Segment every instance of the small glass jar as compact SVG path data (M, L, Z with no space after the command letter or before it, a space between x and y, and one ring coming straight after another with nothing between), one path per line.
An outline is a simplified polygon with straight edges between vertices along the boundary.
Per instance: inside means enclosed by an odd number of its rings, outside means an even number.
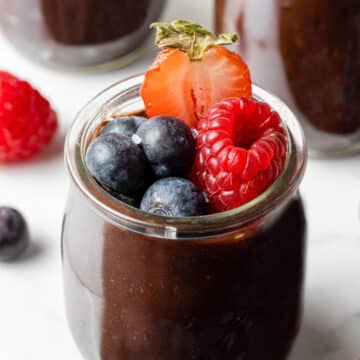
M288 0L284 1L266 0L241 1L237 0L216 0L216 27L219 32L229 31L239 33L240 39L236 48L247 62L252 73L254 82L277 94L293 109L301 122L313 154L329 155L360 150L360 2L356 0L337 1L321 0Z
M86 149L100 123L113 115L143 110L143 103L138 93L143 80L143 75L127 79L110 87L88 103L78 115L67 137L65 153L71 184L63 226L62 251L67 317L75 340L85 359L90 360L145 360L223 359L263 360L271 354L272 360L285 360L298 331L301 316L303 285L305 234L305 218L301 199L298 192L306 161L306 149L301 129L295 117L283 102L254 85L254 97L266 102L279 113L288 132L289 147L284 171L275 183L263 194L248 204L226 212L198 217L170 218L147 213L131 207L112 197L91 178L83 162Z
M25 0L0 0L0 27L5 36L12 42L14 46L26 55L37 61L47 64L69 67L115 67L122 66L133 60L139 52L149 33L149 25L159 19L165 0Z

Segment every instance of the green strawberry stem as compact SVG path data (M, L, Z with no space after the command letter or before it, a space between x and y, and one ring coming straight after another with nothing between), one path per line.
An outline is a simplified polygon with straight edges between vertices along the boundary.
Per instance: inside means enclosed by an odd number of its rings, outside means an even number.
M156 43L159 48L175 48L187 53L191 61L197 61L202 60L207 50L216 45L229 45L235 43L238 38L237 34L231 33L226 33L218 35L215 35L207 30L199 24L193 23L183 20L176 20L170 23L158 22L151 24L151 28L156 28Z

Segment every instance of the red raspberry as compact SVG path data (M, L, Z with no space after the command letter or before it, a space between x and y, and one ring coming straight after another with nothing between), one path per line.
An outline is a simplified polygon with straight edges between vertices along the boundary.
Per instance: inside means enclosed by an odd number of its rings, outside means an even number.
M10 162L30 158L44 148L52 139L56 131L58 126L56 113L51 108L48 101L42 97L40 93L31 87L29 83L18 79L9 73L4 71L0 71L0 162Z
M280 174L283 168L287 147L286 131L282 128L279 115L271 109L269 105L247 98L229 98L211 107L204 118L198 124L197 153L192 174L195 180L207 193L210 203L216 210L221 211L234 208L252 200L268 188Z

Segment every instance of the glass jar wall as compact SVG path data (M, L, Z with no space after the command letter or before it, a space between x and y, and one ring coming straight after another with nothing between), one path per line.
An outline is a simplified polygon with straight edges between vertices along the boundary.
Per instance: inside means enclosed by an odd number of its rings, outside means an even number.
M191 218L172 218L156 216L125 205L109 195L89 176L84 164L84 155L88 144L102 120L114 114L130 113L144 108L138 93L144 76L138 76L113 85L91 101L79 114L68 135L66 145L66 159L72 181L65 215L62 240L64 282L68 320L75 340L86 360L135 359L163 360L204 359L222 360L227 359L262 360L272 354L273 360L285 360L298 331L301 316L305 237L305 216L298 188L305 167L306 151L301 130L295 118L285 104L255 86L254 95L278 111L288 132L289 146L286 167L278 180L261 196L245 206L223 213Z
M252 72L254 82L276 93L295 111L303 126L311 148L314 154L333 154L360 150L360 2L356 0L337 1L321 0L289 0L285 1L273 0L216 0L216 22L217 32L230 31L239 33L240 39L236 48L244 57Z
M92 67L104 65L110 66L121 66L134 59L149 33L149 27L150 23L159 19L165 0L57 0L1 0L0 5L0 26L3 33L17 49L34 59L43 63L71 67Z

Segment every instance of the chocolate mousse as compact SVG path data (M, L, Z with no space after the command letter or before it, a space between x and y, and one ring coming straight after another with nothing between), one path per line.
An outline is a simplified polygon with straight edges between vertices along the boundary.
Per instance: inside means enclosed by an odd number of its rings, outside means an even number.
M234 31L240 34L240 40L237 49L247 60L255 80L261 85L275 92L289 103L294 108L300 110L306 120L315 128L330 134L350 134L360 130L360 47L360 3L356 0L337 1L321 0L304 0L270 1L265 3L261 0L255 0L248 2L240 2L236 0L216 0L216 27L218 32ZM308 137L316 139L316 135L307 133ZM312 130L306 125L307 132Z
M291 0L287 6L281 6L280 17L280 46L290 87L299 107L313 125L322 130L334 133L350 133L360 129L360 3L352 1L303 0Z
M182 360L186 359L203 360L264 360L271 354L272 360L285 360L298 330L301 315L303 274L305 220L301 201L297 196L267 220L267 225L251 232L244 239L240 233L224 235L196 241L162 239L120 228L100 218L78 194L72 192L72 199L68 207L63 236L65 289L69 320L76 342L87 359L100 358L104 360Z
M101 0L41 0L41 7L47 28L52 37L57 41L64 44L73 45L84 45L102 43L112 41L118 39L135 31L143 25L146 19L150 6L151 0Z

